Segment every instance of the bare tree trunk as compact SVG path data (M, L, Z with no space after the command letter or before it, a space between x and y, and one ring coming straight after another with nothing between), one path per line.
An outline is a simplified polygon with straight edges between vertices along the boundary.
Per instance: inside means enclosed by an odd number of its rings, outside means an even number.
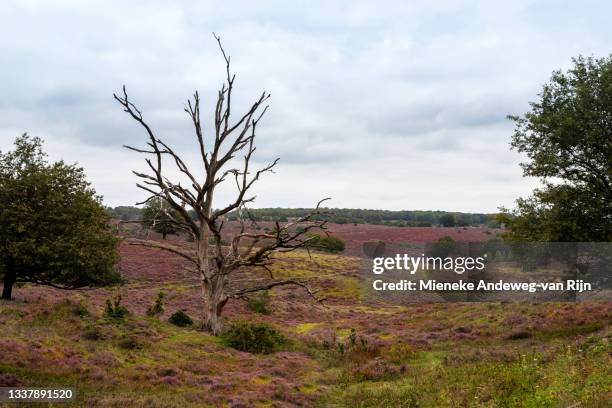
M202 220L200 226L200 241L197 247L198 259L200 266L200 271L202 304L202 328L207 331L215 335L219 335L222 329L221 313L228 299L225 293L225 276L212 265L209 252L210 242L212 236L210 228L206 222ZM211 188L209 195L209 201L205 203L205 212L210 215L210 199L213 193Z
M219 335L222 330L222 322L221 317L222 311L228 299L225 293L225 280L222 276L218 276L211 282L205 285L204 309L203 324L203 328L207 331L215 335Z
M2 299L7 300L11 300L12 298L12 289L14 284L16 280L16 273L10 269L5 272L3 283Z

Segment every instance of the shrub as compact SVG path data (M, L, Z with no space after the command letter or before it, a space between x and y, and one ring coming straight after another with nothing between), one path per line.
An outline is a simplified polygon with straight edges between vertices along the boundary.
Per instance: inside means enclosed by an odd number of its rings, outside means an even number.
M345 248L345 242L339 238L334 236L328 235L315 235L308 241L307 246L310 248L316 249L327 252L333 253L337 253L342 252Z
M324 355L333 365L346 364L354 366L363 364L379 356L381 352L380 344L375 342L370 342L366 337L359 335L355 329L351 329L349 335L342 341L337 341L335 332L330 340L323 340L322 347L325 351Z
M82 336L84 339L89 340L97 341L103 338L103 334L99 327L93 326L94 327L90 327L86 328Z
M8 373L0 373L0 386L3 387L18 387L23 385L23 382L16 375Z
M78 304L77 304L73 307L72 312L73 314L79 317L85 317L89 315L89 311L86 306L81 303L80 303Z
M63 299L55 305L55 312L67 312L75 316L82 318L88 316L89 312L86 306L81 302L77 302L71 299Z
M266 323L252 323L244 321L239 321L233 323L229 328L222 333L222 340L229 346L238 350L254 353L260 353L267 354L273 352L286 343L287 341L286 337L278 330Z
M122 320L130 314L129 310L124 306L120 304L122 299L121 295L117 295L113 301L109 299L106 300L106 305L104 313L104 316L110 319L117 320Z
M449 236L444 236L437 241L430 245L427 251L427 256L434 257L439 257L443 258L449 256L456 248L456 242Z
M193 320L182 310L178 310L178 311L172 314L169 319L169 322L179 327L184 327L193 325Z
M525 329L515 329L507 334L504 339L511 340L516 340L529 338L533 336L533 334L529 331Z
M249 298L247 302L247 307L248 309L261 314L268 315L272 313L270 306L270 297L268 291L262 292L264 293Z
M164 310L163 304L164 294L161 290L157 296L156 300L153 306L149 307L146 312L147 316L154 317L154 316L158 316L162 314Z
M338 343L338 352L346 359L354 363L358 363L367 361L374 357L378 356L380 351L378 346L375 344L370 344L367 338L360 335L358 336L355 329L352 327L350 333L345 343Z
M375 381L392 378L400 374L400 367L394 366L389 364L381 358L374 358L376 359L369 360L363 364L357 365L351 369L349 371L354 380L359 381Z
M116 356L112 352L106 351L95 352L89 359L88 362L96 366L101 367L115 367L119 366L119 361Z
M135 350L142 349L144 346L144 342L139 338L135 336L125 335L117 342L117 346L123 349L128 350Z

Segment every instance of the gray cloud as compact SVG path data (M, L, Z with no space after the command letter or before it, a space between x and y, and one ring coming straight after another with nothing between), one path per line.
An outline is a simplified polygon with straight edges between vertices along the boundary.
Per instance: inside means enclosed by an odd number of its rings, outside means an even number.
M552 70L569 66L571 57L580 53L599 56L609 53L612 31L602 18L611 10L605 2L588 2L561 8L546 2L520 1L505 4L483 1L402 2L398 1L331 1L288 4L280 1L262 3L201 1L175 3L154 1L143 4L116 1L76 3L68 0L49 2L5 1L0 4L0 80L4 91L0 106L0 149L8 149L14 137L25 131L45 137L52 156L82 163L96 187L111 205L131 203L142 198L129 171L142 165L142 158L121 149L122 144L143 145L145 136L111 98L124 84L158 134L189 156L193 150L193 132L182 109L187 98L198 88L202 96L206 125L210 126L216 90L223 79L223 64L210 31L221 34L237 75L235 109L245 108L264 88L272 93L271 108L260 130L257 160L263 163L281 156L279 172L262 181L257 206L307 206L323 195L335 197L334 206L401 209L436 208L470 211L494 211L499 204L509 206L517 196L527 194L535 182L521 178L518 154L507 150L512 128L505 114L525 112ZM229 200L231 189L219 196Z

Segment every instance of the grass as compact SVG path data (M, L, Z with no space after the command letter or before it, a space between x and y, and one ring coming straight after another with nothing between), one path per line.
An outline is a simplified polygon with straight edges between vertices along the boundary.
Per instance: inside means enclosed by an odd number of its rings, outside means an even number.
M487 361L468 362L450 365L440 363L440 359L427 354L423 355L422 364L416 368L411 364L411 374L387 381L349 382L344 389L337 392L334 399L337 403L348 406L369 407L424 406L438 407L453 406L480 407L563 407L580 402L588 406L605 406L610 384L609 345L598 338L592 345L584 349L573 347L544 353L533 351L524 353L517 351L518 358L511 362Z
M363 407L498 407L563 407L580 402L587 406L604 406L610 383L610 331L601 324L585 324L572 327L538 332L531 340L505 341L501 349L512 348L508 354L498 354L494 352L500 341L495 339L488 343L441 342L428 349L398 343L394 337L390 345L382 346L376 361L391 368L379 377L368 364L375 359L336 355L328 356L316 345L311 355L314 364L332 376L326 380L322 373L297 386L296 391L305 395L315 395L327 389L324 399L312 404ZM28 326L8 325L14 336L27 344L27 338L42 327L57 330L60 334L53 336L46 333L39 348L43 348L42 358L60 361L69 357L68 350L82 354L86 362L81 365L82 373L45 364L20 366L16 360L0 364L0 372L17 376L26 383L44 386L78 384L79 393L100 406L118 406L126 403L132 406L207 406L186 401L182 398L188 394L198 401L198 386L186 385L180 377L181 367L188 353L191 360L206 359L211 366L217 365L209 373L222 373L233 363L239 367L240 359L215 354L224 348L217 339L195 330L181 329L156 319L131 317L118 326L89 315L70 320L67 328L63 318L73 317L71 304L61 304L50 314L36 315ZM66 334L94 326L111 337L106 340L75 342ZM102 367L102 375L109 384L102 386L95 376L104 362L88 363L93 355L98 355L104 351L114 355L118 366ZM248 385L257 388L272 387L276 379L274 372L252 377ZM144 340L144 347L124 347L116 340L127 337ZM317 322L300 324L294 332L306 333L323 325ZM338 330L338 341L348 342L351 330ZM3 308L1 314L4 318L22 315L14 310ZM258 406L273 405L274 396L263 397ZM22 351L24 359L28 357L28 349ZM157 384L146 383L150 376ZM477 350L489 350L484 355ZM456 317L462 320L463 311ZM159 374L166 369L167 376Z
M321 326L323 324L319 322L312 322L310 323L305 323L299 324L293 327L293 331L300 334L309 332L314 329Z

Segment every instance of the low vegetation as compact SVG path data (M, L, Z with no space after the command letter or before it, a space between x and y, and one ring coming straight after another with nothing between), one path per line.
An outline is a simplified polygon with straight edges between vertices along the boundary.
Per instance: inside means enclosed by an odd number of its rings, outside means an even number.
M194 322L191 318L186 312L182 310L178 310L170 316L168 321L172 324L179 327L183 327L192 326Z
M312 237L308 243L307 247L314 249L326 252L333 253L339 253L345 250L345 242L341 239L332 235L323 235L317 234Z
M197 316L197 287L173 281L164 268L170 269L172 258L163 255L150 264L154 250L124 245L122 261L130 272L120 300L110 288L73 292L30 286L19 288L28 301L0 302L0 385L44 386L77 384L78 406L104 407L131 406L170 407L225 406L452 407L605 407L609 399L612 307L611 303L464 303L397 305L370 302L360 297L360 284L357 275L335 275L340 270L356 271L359 265L357 258L319 252L311 254L318 268L314 270L305 251L282 255L272 267L272 273L316 277L328 301L324 307L313 302L298 289L284 288L269 293L275 307L273 314L264 314L240 301L228 310L228 325L220 339L195 329L190 315ZM167 318L151 319L146 312L157 304L150 301L163 292L163 312L180 310Z
M224 343L231 347L241 351L266 354L271 353L279 349L288 342L286 337L277 329L266 323L252 323L244 321L238 321L233 323L223 332L221 337Z
M164 311L163 301L165 296L164 292L160 291L157 295L155 302L152 306L148 308L146 312L147 316L153 317L161 315Z
M109 299L106 300L106 305L104 311L104 317L114 320L118 321L122 320L130 314L129 310L123 305L121 303L122 298L121 295L117 295L113 300Z
M252 295L247 301L246 305L248 309L253 311L264 315L268 315L272 314L272 309L270 305L271 300L269 292L266 291L259 294Z

